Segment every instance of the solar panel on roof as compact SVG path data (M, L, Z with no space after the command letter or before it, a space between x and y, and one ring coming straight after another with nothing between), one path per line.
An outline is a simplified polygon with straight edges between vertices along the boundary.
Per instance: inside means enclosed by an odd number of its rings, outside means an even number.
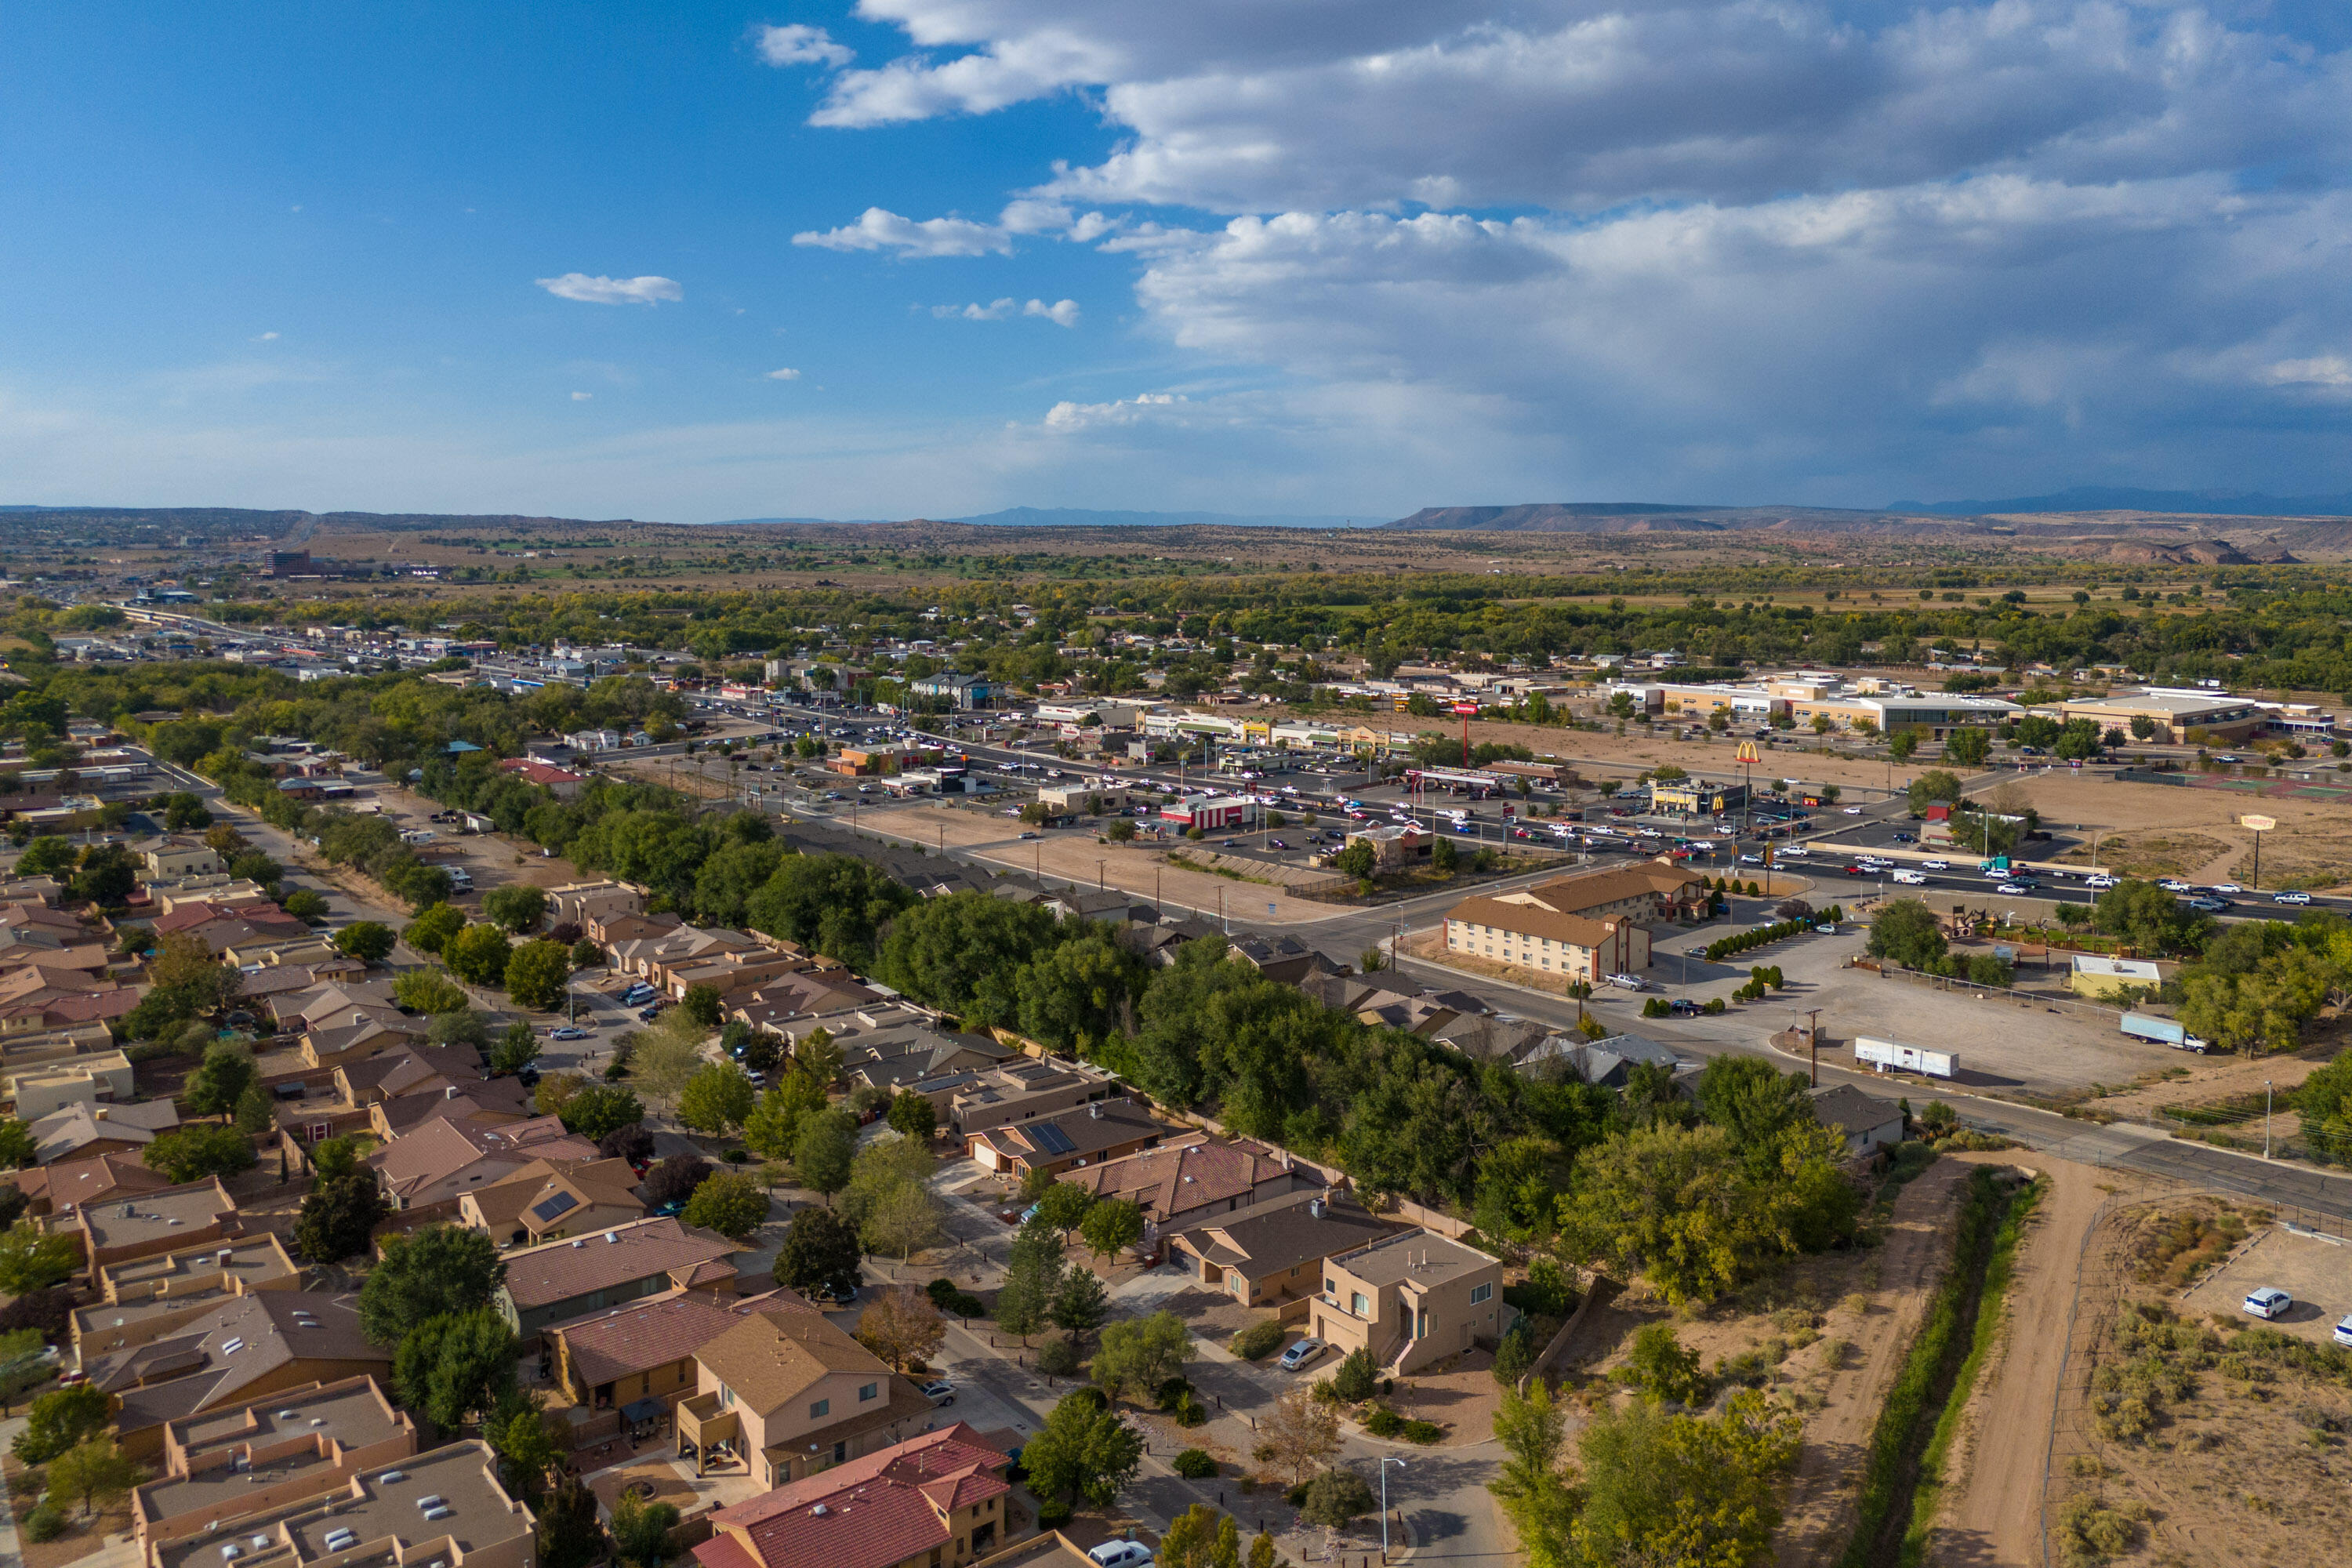
M1045 1152L1055 1156L1076 1152L1076 1146L1062 1129L1052 1123L1038 1123L1021 1130Z
M531 1214L542 1222L551 1221L577 1205L577 1199L568 1193L559 1193L532 1206Z

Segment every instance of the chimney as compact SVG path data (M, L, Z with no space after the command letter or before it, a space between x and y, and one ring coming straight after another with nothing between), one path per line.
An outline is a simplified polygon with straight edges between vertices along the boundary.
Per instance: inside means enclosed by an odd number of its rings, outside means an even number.
M355 1010L352 1016L352 1026L357 1028L365 1023L365 1016L362 1012Z
M454 1100L457 1095L457 1088L454 1085L445 1086L445 1100Z

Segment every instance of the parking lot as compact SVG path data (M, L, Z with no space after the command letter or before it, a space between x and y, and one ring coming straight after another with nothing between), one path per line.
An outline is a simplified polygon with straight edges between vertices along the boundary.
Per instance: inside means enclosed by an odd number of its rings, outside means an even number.
M2247 1293L2265 1287L2286 1290L2295 1304L2272 1324L2285 1332L2320 1343L2329 1343L2336 1322L2352 1314L2352 1247L2274 1226L2257 1237L2243 1251L2182 1298L2183 1312L2221 1314L2242 1321L2253 1321L2242 1310Z

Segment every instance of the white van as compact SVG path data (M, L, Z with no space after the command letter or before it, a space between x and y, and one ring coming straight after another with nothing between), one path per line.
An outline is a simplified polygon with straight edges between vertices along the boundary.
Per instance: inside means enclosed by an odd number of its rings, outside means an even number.
M1893 873L1891 879L1895 883L1904 885L1923 886L1927 884L1927 879L1924 873L1909 870L1899 870Z

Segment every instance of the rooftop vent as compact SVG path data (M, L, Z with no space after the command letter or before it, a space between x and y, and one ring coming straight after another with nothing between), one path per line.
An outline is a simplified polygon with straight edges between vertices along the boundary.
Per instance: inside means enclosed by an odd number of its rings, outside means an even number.
M249 1545L257 1550L266 1548L270 1542L270 1537L266 1534L262 1534L250 1537Z
M291 1408L278 1410L276 1415L278 1419L289 1419L298 1417L298 1411Z
M617 1244L619 1239L615 1231L606 1231L604 1236L608 1244Z
M379 1484L394 1484L403 1481L406 1479L406 1472L399 1469L392 1469L382 1472L378 1478Z
M585 1237L575 1237L571 1240L571 1247L575 1249L584 1247L585 1243Z
M826 1503L819 1502L812 1506L812 1515L818 1517L823 1517L828 1514L830 1510Z
M231 1339L222 1345L221 1350L223 1354L232 1354L243 1348L245 1342L239 1337Z
M445 1505L446 1500L441 1494L428 1494L417 1500L416 1505L422 1511Z
M224 1561L233 1561L241 1555L241 1549L235 1542L224 1543L220 1548L220 1555Z
M453 1512L452 1509L445 1504L425 1510L423 1516L427 1521L437 1521L450 1517Z

